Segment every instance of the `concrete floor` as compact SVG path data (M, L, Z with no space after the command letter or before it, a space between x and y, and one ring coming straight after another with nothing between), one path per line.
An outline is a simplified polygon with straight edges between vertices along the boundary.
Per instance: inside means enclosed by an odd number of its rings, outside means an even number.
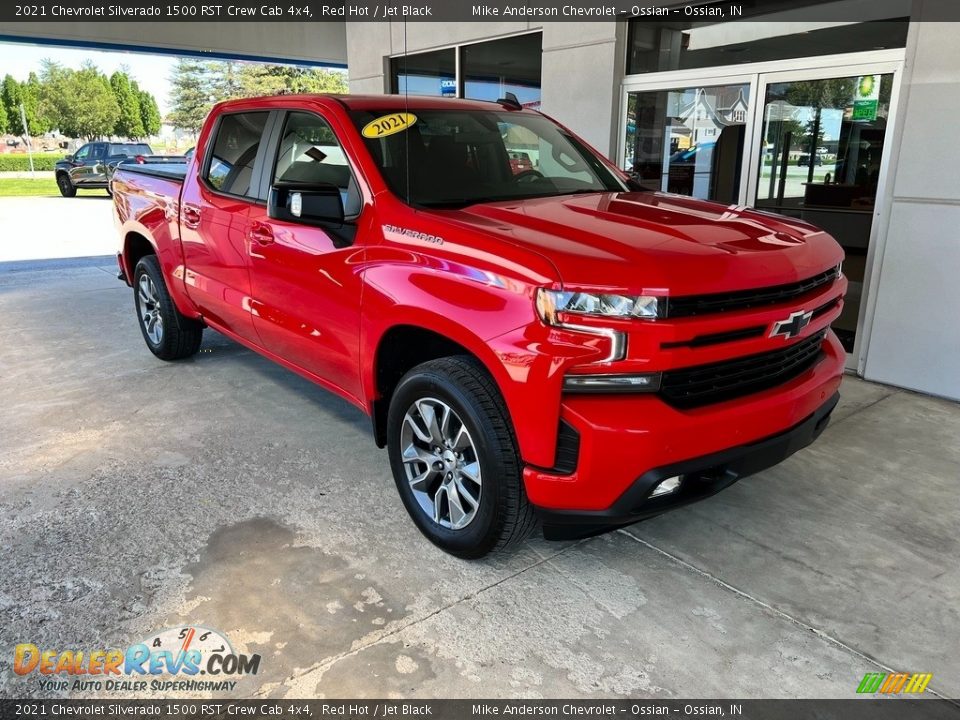
M112 201L105 190L82 190L75 198L51 197L0 197L0 262L23 261L39 258L73 258L87 256L101 256L116 252L117 234L113 227Z
M960 405L847 378L835 419L818 443L774 469L743 481L708 501L597 539L558 545L534 539L512 555L471 563L450 558L426 542L408 520L393 486L385 454L372 445L367 419L349 405L211 332L194 360L168 365L150 356L136 327L131 297L108 262L0 266L0 547L0 695L41 695L36 678L12 674L10 648L23 641L54 649L124 647L160 629L190 622L221 629L240 650L262 653L261 673L242 680L233 696L344 697L851 697L864 673L886 669L935 674L929 692L960 696L960 501Z

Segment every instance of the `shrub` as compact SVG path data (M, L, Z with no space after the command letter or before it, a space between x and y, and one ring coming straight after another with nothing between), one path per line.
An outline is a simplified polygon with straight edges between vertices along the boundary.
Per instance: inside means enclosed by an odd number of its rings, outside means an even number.
M4 154L0 155L0 171L19 171L24 172L30 170L30 163L28 155L24 153L22 154ZM38 171L50 171L54 170L55 163L63 158L63 154L35 154L33 158L34 169Z

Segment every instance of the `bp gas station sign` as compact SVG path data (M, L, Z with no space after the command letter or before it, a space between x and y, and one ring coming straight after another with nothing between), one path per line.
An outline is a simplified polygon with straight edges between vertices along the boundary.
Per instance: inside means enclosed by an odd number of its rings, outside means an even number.
M879 92L881 76L877 75L866 75L857 78L857 82L854 94L852 120L862 120L871 121L876 119L879 99Z

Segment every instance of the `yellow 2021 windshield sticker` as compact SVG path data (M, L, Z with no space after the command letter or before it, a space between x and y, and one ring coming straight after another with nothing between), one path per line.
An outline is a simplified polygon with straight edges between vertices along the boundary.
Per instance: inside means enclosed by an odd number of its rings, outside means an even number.
M367 123L362 129L362 135L367 138L378 138L388 136L402 131L407 129L417 122L417 118L414 114L397 112L381 116Z

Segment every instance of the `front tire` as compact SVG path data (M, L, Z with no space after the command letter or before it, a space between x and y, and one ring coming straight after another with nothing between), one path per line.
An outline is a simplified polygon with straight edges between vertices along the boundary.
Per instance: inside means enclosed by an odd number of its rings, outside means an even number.
M56 180L58 188L62 196L70 198L75 197L78 189L73 184L69 176L65 173L61 172L56 175Z
M203 326L199 321L188 318L179 312L173 302L166 287L156 255L147 255L136 264L133 285L136 311L141 331L148 347L154 355L163 360L172 361L192 356L199 350L202 339Z
M387 435L389 455L394 478L403 503L417 527L434 544L457 557L472 559L513 546L528 537L535 525L535 515L523 488L519 453L508 411L494 382L478 362L466 355L429 361L412 369L402 378L393 395L388 414Z

